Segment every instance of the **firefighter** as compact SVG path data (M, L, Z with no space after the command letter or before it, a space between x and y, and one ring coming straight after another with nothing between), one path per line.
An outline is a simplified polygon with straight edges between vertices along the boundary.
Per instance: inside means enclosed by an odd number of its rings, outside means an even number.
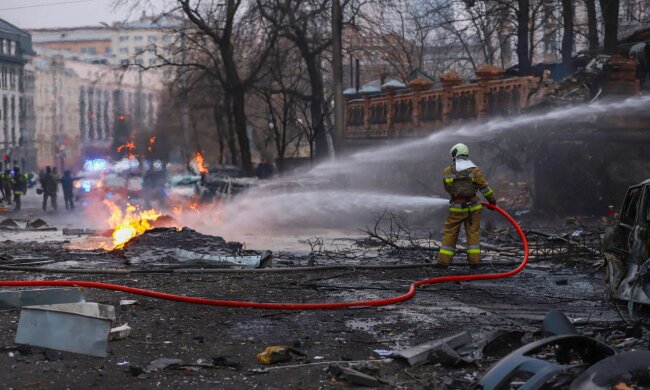
M469 158L469 148L465 145L460 143L453 146L450 151L454 163L444 169L444 177L443 182L445 190L451 195L449 211L446 221L437 264L438 268L447 268L450 264L454 254L459 233L462 225L464 225L467 238L467 257L471 268L477 268L480 261L480 215L482 206L476 192L480 191L490 204L496 204L495 195L480 170Z
M13 190L15 206L15 210L17 211L21 210L21 196L26 194L27 188L28 178L26 174L21 174L19 167L14 167L13 186Z
M0 174L0 184L3 189L3 201L8 203L8 205L12 205L12 198L11 200L12 192L11 194L12 188L12 182L11 171L7 168L1 176Z

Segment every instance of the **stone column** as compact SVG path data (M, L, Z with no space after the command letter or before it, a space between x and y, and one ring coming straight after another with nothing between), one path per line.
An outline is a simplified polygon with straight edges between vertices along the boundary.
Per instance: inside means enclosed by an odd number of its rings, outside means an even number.
M444 74L440 79L443 89L443 122L448 123L450 119L449 119L452 109L452 97L453 87L462 84L462 80L457 72L452 70Z
M487 113L488 106L489 84L490 81L499 79L503 75L504 71L503 69L490 64L486 64L479 68L475 73L478 79L479 87L479 92L477 98L477 109L479 118L484 117Z
M412 101L413 109L412 122L415 127L419 127L421 123L421 118L420 101L422 93L432 87L433 83L429 80L421 78L417 78L410 81L409 84L410 89L413 91L413 97Z

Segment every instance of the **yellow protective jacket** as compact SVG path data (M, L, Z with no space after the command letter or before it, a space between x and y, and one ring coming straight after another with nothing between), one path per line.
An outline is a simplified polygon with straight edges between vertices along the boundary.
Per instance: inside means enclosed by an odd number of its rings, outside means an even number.
M451 201L452 205L449 210L461 208L464 210L457 210L460 211L465 211L463 204L469 202L474 203L478 203L479 199L477 195L475 194L469 197L462 197L456 196L457 192L455 186L455 181L458 175L453 165L445 168L443 172L443 184L445 189L451 196ZM495 203L496 199L493 191L490 187L489 184L478 167L473 167L465 170L463 172L467 171L468 175L474 186L475 192L479 190L490 203Z

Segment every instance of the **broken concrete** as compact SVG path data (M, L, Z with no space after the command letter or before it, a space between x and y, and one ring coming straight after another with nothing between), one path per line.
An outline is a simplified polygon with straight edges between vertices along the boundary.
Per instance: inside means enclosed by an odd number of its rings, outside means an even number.
M111 328L109 333L108 340L111 341L121 340L126 338L130 336L132 331L132 329L127 323L118 327L112 328Z
M463 332L458 334L441 339L435 340L422 344L401 350L396 352L396 356L405 359L410 366L417 366L428 362L431 354L435 351L441 349L445 345L446 345L453 350L461 347L471 342L472 340L468 332Z

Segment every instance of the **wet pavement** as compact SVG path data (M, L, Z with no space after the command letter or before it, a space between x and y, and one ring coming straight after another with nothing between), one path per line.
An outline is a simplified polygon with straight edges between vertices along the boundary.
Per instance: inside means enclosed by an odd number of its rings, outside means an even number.
M102 387L161 388L193 387L200 388L346 388L349 383L331 374L327 368L332 364L357 367L380 378L386 387L470 389L500 356L487 357L474 364L445 365L437 364L410 367L402 362L381 357L376 351L400 349L467 330L475 341L496 329L516 329L525 332L524 341L539 338L541 321L548 311L555 309L566 313L581 332L621 345L621 349L648 348L647 311L636 312L637 320L644 320L633 342L625 344L629 318L623 304L617 306L603 299L603 274L595 262L535 259L521 274L508 279L442 284L420 288L412 300L391 306L330 311L270 311L199 306L101 290L85 290L86 300L116 306L117 325L128 323L134 330L127 339L109 342L108 358L97 358L34 347L16 348L13 342L18 324L19 311L0 312L0 333L4 342L0 349L0 368L4 373L4 386L10 388ZM2 271L1 280L54 279L100 281L193 296L263 302L330 302L384 298L405 293L411 281L428 278L441 274L460 274L470 272L461 258L451 269L443 271L427 266L409 269L295 271L280 273L119 274L87 275L42 272ZM54 261L42 267L131 269L120 256L95 249L89 251L71 247L59 230L32 236L22 233L0 231L0 240L4 241L2 264L22 264ZM314 253L303 238L285 239L291 246L303 250L275 252L269 267L341 264L384 264L427 263L427 256L372 253L353 259L322 251ZM293 356L291 361L268 366L258 363L255 355L271 345L290 345L307 356ZM76 213L61 211L44 216L47 222L58 227L76 227ZM479 272L504 272L514 267L512 259L500 260L486 260ZM142 370L158 358L182 359L183 364L147 373ZM43 217L33 205L20 215L24 218ZM137 299L136 305L119 306L121 299Z

